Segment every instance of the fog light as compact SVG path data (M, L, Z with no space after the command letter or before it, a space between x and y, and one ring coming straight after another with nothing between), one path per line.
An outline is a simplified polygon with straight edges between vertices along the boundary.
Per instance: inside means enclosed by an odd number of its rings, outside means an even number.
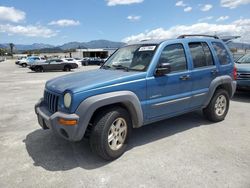
M59 124L69 126L73 126L77 125L77 120L69 120L61 118L58 119Z

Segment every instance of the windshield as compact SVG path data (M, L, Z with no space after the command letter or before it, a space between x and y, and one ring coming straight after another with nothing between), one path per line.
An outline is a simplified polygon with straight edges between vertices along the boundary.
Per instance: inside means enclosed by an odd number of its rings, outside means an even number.
M102 68L107 69L123 69L127 71L131 70L134 71L146 71L151 61L157 47L157 45L131 45L129 46L123 47L117 50L106 62L102 67Z
M237 63L245 63L243 64L248 63L250 64L250 54L246 54L248 55L245 55L237 60Z

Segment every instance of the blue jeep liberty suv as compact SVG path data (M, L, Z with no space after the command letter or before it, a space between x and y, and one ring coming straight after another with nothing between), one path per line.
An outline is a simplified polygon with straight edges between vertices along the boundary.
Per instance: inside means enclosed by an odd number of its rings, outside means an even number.
M106 62L100 69L84 72L75 73L53 79L48 81L45 86L44 95L35 106L35 111L37 115L39 123L43 129L51 129L60 136L70 141L80 141L85 137L89 139L91 149L102 158L108 160L116 159L124 153L133 128L138 128L145 125L192 111L202 109L206 118L213 122L218 122L224 120L229 108L229 102L235 91L236 87L236 82L235 80L237 75L233 59L228 49L223 42L217 36L199 35L182 35L176 39L170 40L159 40L143 41L133 44L129 44L117 50Z

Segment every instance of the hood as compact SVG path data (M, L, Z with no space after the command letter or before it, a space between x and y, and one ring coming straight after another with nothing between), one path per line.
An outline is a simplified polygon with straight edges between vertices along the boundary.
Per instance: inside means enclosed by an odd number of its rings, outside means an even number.
M128 72L121 70L112 70L98 69L96 70L74 73L63 76L50 80L46 83L46 89L58 93L62 93L66 91L66 90L70 91L74 93L85 91L98 88L129 81L140 79L144 77L145 79L146 73L144 72Z
M238 72L250 72L250 64L243 64L235 63L236 67Z

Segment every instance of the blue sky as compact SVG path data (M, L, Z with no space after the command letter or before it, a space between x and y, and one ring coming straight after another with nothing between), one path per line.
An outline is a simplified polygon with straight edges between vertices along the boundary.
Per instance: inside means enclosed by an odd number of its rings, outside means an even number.
M90 0L86 1L80 0L69 1L49 0L35 0L31 1L23 0L1 0L0 7L0 43L7 43L11 42L20 44L47 43L57 45L72 41L77 41L81 42L100 39L104 39L116 41L122 41L126 42L148 38L173 38L180 34L191 33L200 33L224 35L242 35L241 41L250 42L250 0L185 0L181 1L177 0Z

